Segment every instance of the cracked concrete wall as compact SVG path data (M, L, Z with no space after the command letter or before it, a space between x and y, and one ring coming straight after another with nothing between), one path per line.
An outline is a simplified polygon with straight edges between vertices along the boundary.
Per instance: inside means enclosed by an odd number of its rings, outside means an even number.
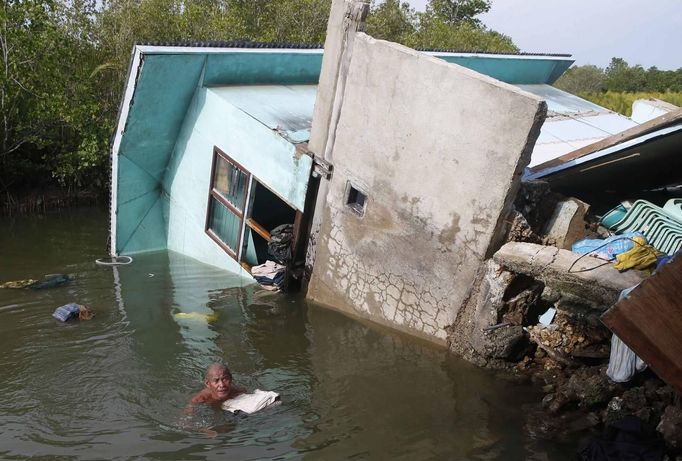
M355 38L333 150L334 171L325 200L314 268L307 296L315 301L444 344L446 326L450 325L467 297L480 264L493 253L502 234L503 218L509 209L546 112L544 101L496 80L393 43L376 40L359 32ZM346 203L347 183L368 195L363 216L358 216Z

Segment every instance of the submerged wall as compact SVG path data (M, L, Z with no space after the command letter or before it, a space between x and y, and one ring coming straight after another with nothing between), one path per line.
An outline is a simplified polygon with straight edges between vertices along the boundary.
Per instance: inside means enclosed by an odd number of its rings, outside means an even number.
M359 32L355 39L338 126L332 149L334 172L325 201L314 266L308 296L320 303L437 341L442 341L460 306L465 302L480 263L493 252L502 229L502 219L511 203L547 109L542 100L496 80L393 43L375 40ZM346 204L349 184L368 196L362 217Z
M239 265L205 233L205 227L214 145L226 153L293 206L303 208L307 182L312 162L310 157L297 155L294 146L275 132L227 102L221 96L219 88L199 88L190 106L163 180L163 193L165 197L164 217L167 223L167 248L194 258L202 262L236 272L244 271Z

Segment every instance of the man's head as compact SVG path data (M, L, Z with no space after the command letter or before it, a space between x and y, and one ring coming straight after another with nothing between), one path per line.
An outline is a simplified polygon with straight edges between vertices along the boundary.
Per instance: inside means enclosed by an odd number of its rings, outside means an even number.
M217 363L215 363L208 366L206 376L204 382L211 395L212 398L216 400L226 400L230 393L232 378L232 374L226 365Z

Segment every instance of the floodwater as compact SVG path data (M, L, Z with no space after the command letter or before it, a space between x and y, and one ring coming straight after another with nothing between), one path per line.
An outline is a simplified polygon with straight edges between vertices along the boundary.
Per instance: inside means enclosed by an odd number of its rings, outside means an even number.
M0 218L0 281L42 277L52 273L67 273L73 282L47 290L0 289L0 459L78 460L105 459L137 460L372 459L427 460L541 460L574 459L575 448L533 438L526 428L525 404L539 399L535 389L511 382L457 360L429 344L353 320L290 295L276 295L247 284L244 280L176 254L164 252L137 256L132 264L115 268L97 266L93 261L104 254L108 229L106 212L98 209L78 209L42 217ZM182 412L193 393L200 390L203 369L213 361L228 361L237 382L251 389L275 390L281 394L282 404L249 416L234 416L202 407L189 419ZM71 302L83 303L96 313L92 320L63 324L50 317L55 307Z

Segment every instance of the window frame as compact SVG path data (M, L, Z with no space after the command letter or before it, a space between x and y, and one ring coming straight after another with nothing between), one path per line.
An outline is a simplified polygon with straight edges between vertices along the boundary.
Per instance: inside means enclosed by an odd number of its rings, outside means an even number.
M252 175L249 171L223 151L214 145L211 170L209 184L209 189L206 212L205 229L206 234L213 240L230 256L239 263L242 244L243 232L251 188ZM217 165L219 157L236 168L246 176L246 189L244 195L244 199L241 205L242 211L238 209L231 203L214 187L215 175ZM226 208L239 219L239 231L235 250L226 243L209 227L212 219L211 199L215 199L218 203Z

